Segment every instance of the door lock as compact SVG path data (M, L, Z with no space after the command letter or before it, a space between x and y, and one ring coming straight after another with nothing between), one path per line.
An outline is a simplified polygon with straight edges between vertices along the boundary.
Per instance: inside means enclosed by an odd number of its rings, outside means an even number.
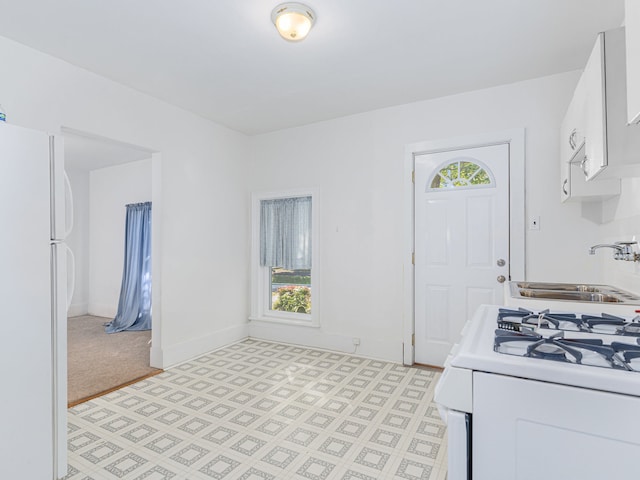
M506 277L502 275L501 275L497 277L497 281L500 283L504 283L506 279Z
M505 266L506 263L504 259L498 259L497 262L497 266L501 267Z

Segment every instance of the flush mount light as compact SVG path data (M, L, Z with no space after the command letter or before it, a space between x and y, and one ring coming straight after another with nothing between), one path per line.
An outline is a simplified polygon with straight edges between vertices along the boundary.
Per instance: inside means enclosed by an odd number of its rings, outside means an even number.
M285 40L295 42L303 40L307 35L315 22L315 14L311 8L301 3L290 2L279 5L272 11L271 18L279 33Z

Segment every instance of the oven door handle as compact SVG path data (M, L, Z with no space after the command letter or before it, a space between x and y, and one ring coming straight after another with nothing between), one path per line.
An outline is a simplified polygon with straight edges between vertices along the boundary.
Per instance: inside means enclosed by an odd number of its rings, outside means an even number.
M448 480L467 480L471 479L471 453L472 455L471 415L467 413L451 410L449 410L447 419L448 439L447 452L448 450L448 471L447 476Z

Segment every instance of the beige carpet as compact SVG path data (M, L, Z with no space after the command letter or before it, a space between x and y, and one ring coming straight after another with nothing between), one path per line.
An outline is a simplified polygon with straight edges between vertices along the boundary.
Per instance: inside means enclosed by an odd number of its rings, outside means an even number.
M149 358L151 331L125 332L110 334L105 333L103 324L111 319L92 316L81 316L68 318L68 404L73 405L82 400L91 398L132 382L137 379L162 371L149 367Z

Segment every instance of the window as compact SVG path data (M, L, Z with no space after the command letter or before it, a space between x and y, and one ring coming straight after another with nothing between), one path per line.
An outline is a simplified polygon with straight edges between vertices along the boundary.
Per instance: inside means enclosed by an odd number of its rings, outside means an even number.
M280 267L271 267L271 300L270 309L273 310L307 314L311 314L311 269L296 269L292 270Z
M494 186L495 183L489 170L475 159L467 158L460 158L441 166L436 171L427 188L429 190L434 190L460 188L478 188Z
M317 220L315 215L317 194L310 190L302 190L265 194L254 194L252 200L252 305L251 320L317 326L318 281L317 254Z

